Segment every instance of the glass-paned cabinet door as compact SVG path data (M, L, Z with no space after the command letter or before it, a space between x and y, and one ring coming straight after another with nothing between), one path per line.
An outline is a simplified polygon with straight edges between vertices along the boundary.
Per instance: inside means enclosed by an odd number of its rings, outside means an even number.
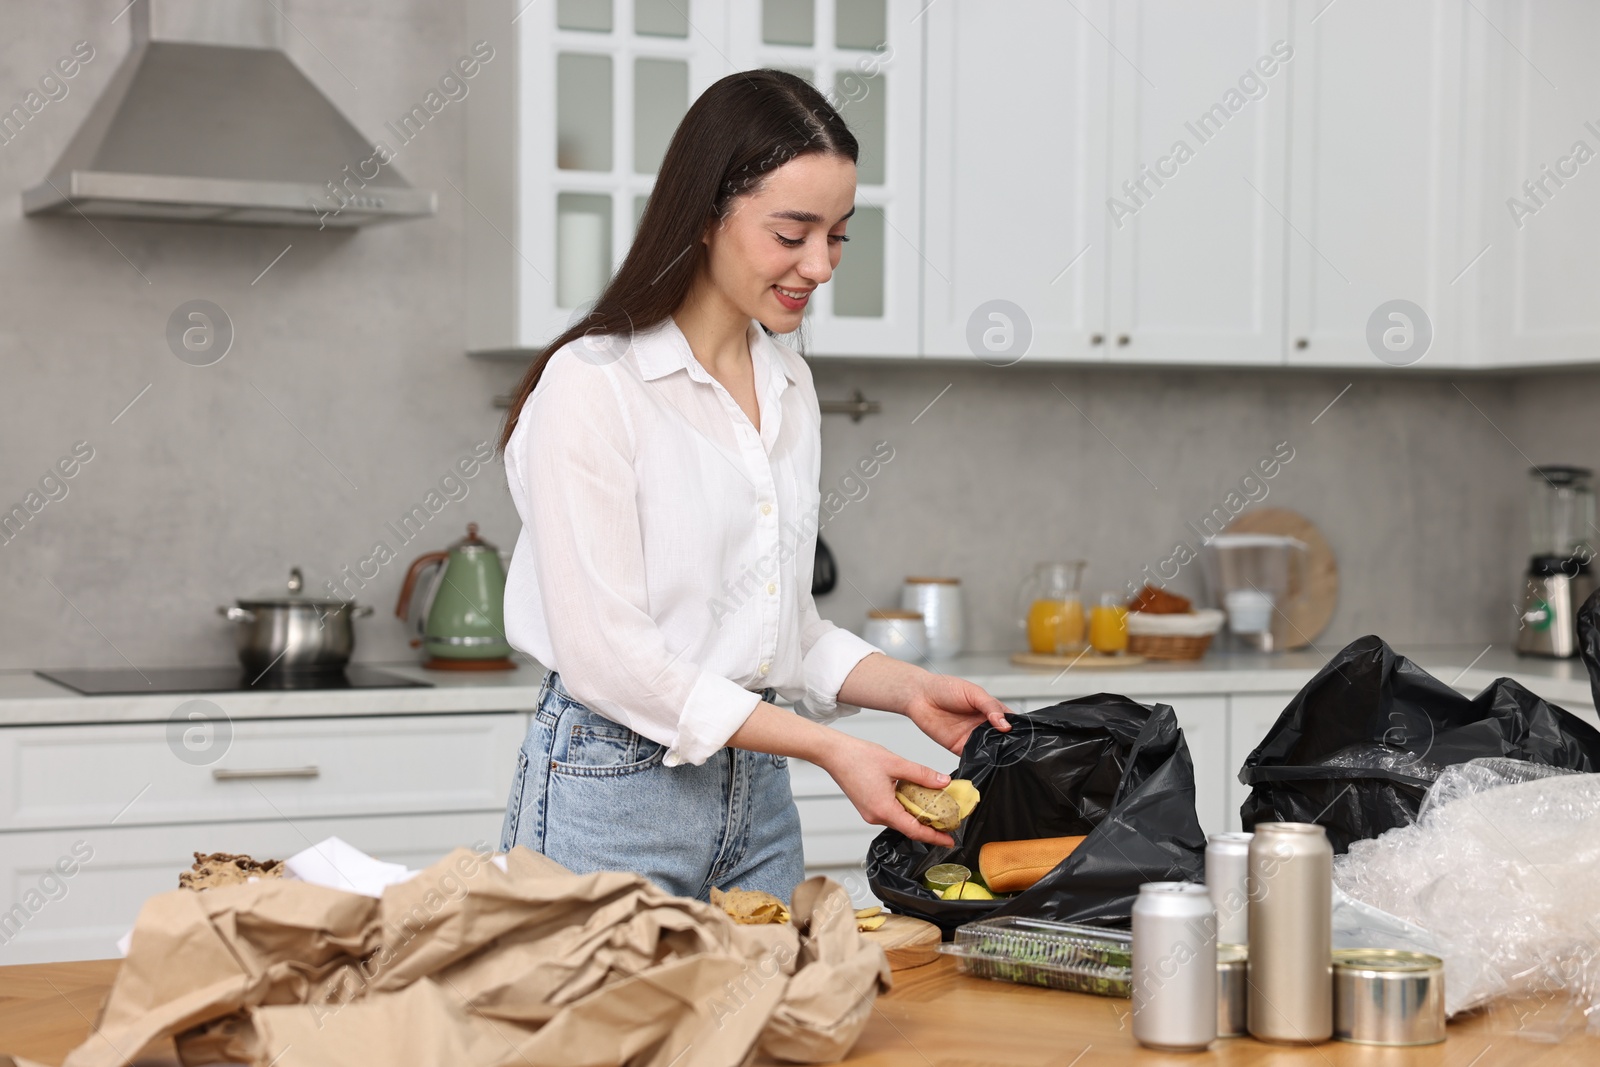
M850 239L830 283L819 288L807 314L806 354L914 356L920 352L919 290L922 261L920 250L919 158L921 133L922 31L918 19L927 0L746 0L729 6L729 56L738 68L772 67L806 77L839 111L858 141L856 212L846 227Z
M557 0L523 7L517 19L520 82L516 124L518 140L516 194L517 343L534 347L554 337L590 305L626 254L674 132L693 99L715 80L732 71L727 55L727 0Z

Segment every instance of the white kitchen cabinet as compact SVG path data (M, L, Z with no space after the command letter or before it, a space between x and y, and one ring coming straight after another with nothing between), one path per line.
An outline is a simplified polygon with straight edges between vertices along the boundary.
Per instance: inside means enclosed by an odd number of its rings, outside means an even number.
M918 352L922 209L923 51L925 0L730 0L728 8L728 54L734 69L775 68L792 72L811 82L834 104L859 142L855 214L846 226L849 239L831 282L819 287L807 308L807 356L916 356Z
M671 136L692 102L713 82L738 70L770 66L805 76L833 101L860 140L857 204L841 266L808 309L808 355L917 355L921 221L922 37L917 0L771 0L758 4L719 0L591 0L546 4L473 0L469 21L505 46L498 73L511 68L517 77L490 85L493 97L470 129L467 166L470 351L506 351L509 359L549 341L588 307L626 255Z
M1283 363L1284 284L1290 84L1281 60L1290 35L1288 0L1247 0L1221 5L1169 0L1115 0L1109 29L1112 110L1109 179L1109 359L1135 363L1273 364Z
M1540 4L1529 0L1502 0L1484 4L1475 27L1483 37L1489 73L1487 90L1495 99L1482 204L1485 243L1491 246L1482 263L1490 349L1485 362L1503 367L1600 361L1600 304L1593 297L1594 280L1600 273L1600 169L1600 115L1593 105L1600 93L1600 75L1588 47L1600 33L1600 4Z
M205 739L217 752L188 747L167 721L0 728L0 909L0 964L112 956L114 941L130 927L144 898L175 886L178 873L191 865L193 852L227 852L282 859L333 835L385 860L421 868L460 845L497 845L518 751L530 721L526 711L459 714L233 719L230 737L214 731ZM83 861L69 878L49 874L59 859Z
M991 363L1105 360L1107 88L1112 57L1099 30L1109 26L1108 0L1069 5L1049 0L1010 0L1003 5L945 4L927 7L927 157L923 262L923 352L931 356L979 358Z
M296 819L305 816L402 814L504 809L528 716L504 714L250 720L230 722L231 737L211 762L185 762L170 747L168 723L18 727L0 731L0 765L11 770L0 778L0 826L7 830L138 825L210 820Z
M164 826L104 826L0 834L0 897L11 910L0 914L0 965L115 957L117 940L131 928L145 899L176 888L179 873L192 865L194 851L247 853L258 858L283 859L333 835L372 855L416 868L427 867L458 846L498 848L500 811L401 816L283 819L249 822L205 822Z
M1261 741L1296 694L1286 693L1234 694L1230 696L1230 722L1227 765L1230 769L1227 778L1227 830L1242 830L1239 811L1251 789L1238 782L1238 773L1247 757Z
M1463 143L1466 119L1464 43L1466 23L1480 16L1454 0L1439 0L1399 5L1378 0L1344 0L1336 6L1296 5L1292 56L1273 91L1292 85L1288 258L1289 364L1381 367L1367 339L1367 323L1381 305L1407 299L1422 309L1428 321L1412 323L1409 343L1416 346L1425 328L1432 339L1418 366L1451 366L1471 362L1471 330L1462 328L1463 294L1476 291L1468 266L1485 245L1461 198L1472 182ZM1395 363L1418 362L1402 347L1387 360ZM1379 317L1401 327L1393 343L1406 344L1403 322Z
M1227 797L1229 708L1227 697L1216 695L1178 695L1139 698L1139 702L1146 705L1161 703L1173 706L1194 766L1196 814L1203 832L1207 835L1227 829Z

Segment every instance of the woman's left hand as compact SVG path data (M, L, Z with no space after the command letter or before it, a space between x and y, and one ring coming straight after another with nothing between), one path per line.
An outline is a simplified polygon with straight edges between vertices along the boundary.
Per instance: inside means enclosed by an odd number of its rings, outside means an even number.
M954 676L922 672L920 683L905 705L904 712L925 734L957 755L961 755L971 731L986 721L1000 731L1009 731L1011 726L1007 718L1010 709L977 685Z

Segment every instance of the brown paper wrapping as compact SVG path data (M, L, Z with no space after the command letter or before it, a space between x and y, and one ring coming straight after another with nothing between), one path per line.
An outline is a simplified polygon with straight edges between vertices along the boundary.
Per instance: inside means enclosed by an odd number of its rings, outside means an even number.
M483 855L462 848L376 899L293 881L269 880L199 892L180 890L154 897L144 907L93 1036L70 1054L63 1067L122 1067L154 1043L173 1037L185 1066L238 1061L263 1067L330 1067L355 1063L432 1067L438 1064L573 1067L627 1064L639 1067L739 1067L760 1053L798 1063L835 1063L853 1046L891 975L882 949L858 935L851 902L842 887L820 877L803 882L793 893L792 926L741 926L709 904L668 895L640 876L616 872L575 875L544 857L520 848L507 855L505 872Z

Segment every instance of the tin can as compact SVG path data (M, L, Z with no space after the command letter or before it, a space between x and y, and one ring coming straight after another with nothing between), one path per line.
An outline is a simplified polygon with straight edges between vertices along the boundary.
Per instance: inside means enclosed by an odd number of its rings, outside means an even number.
M1132 1026L1134 1038L1145 1046L1168 1051L1197 1051L1205 1049L1217 1034L1217 972L1214 910L1206 887L1197 883L1158 882L1142 885L1132 908Z
M1443 963L1438 957L1420 953L1383 949L1346 949L1333 952L1334 1037L1341 1041L1384 1046L1414 1046L1444 1042L1446 1034Z
M1217 1037L1245 1036L1247 1032L1247 951L1243 946L1232 944L1218 944L1217 951Z
M1248 1026L1252 1037L1271 1042L1305 1044L1327 1041L1332 1035L1331 913L1332 851L1323 828L1312 823L1258 823L1248 851Z
M1219 944L1246 945L1248 940L1247 876L1248 850L1253 834L1246 832L1224 832L1210 835L1205 854L1205 879L1217 916L1217 939Z

